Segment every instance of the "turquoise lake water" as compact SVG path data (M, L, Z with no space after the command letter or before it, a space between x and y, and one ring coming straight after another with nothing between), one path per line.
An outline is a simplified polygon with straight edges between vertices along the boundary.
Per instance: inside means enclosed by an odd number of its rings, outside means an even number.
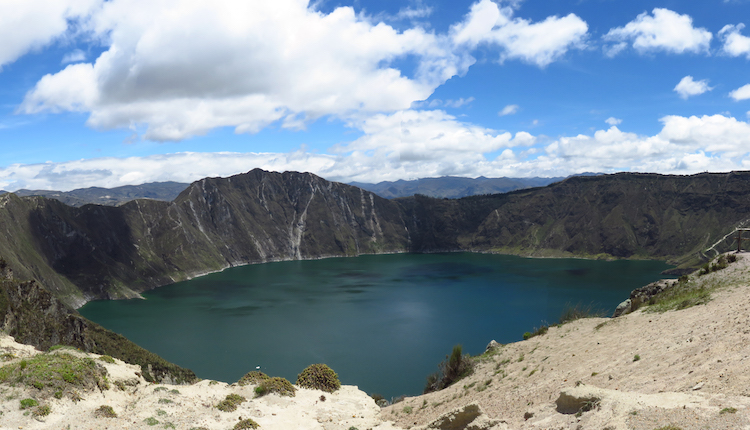
M91 302L79 310L86 317L122 335L170 361L195 371L200 378L234 382L258 365L265 374L284 377L294 382L298 373L311 363L326 363L336 371L344 384L357 385L364 391L389 397L421 394L427 374L434 372L455 344L462 344L466 353L480 354L491 340L507 343L521 340L523 333L543 324L557 322L566 305L592 306L610 315L631 290L663 277L660 273L671 266L655 261L598 261L575 259L534 259L488 254L453 253L445 254L399 254L270 263L239 267L146 292L146 300L108 301Z

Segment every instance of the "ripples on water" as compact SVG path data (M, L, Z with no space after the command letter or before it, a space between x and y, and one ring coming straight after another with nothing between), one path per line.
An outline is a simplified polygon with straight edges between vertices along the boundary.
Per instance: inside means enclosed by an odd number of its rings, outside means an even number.
M89 302L80 313L173 362L196 371L198 377L233 382L260 364L263 372L295 381L297 373L310 364L323 361L336 370L344 384L357 385L370 394L378 393L387 397L420 394L426 377L458 342L471 354L480 354L491 339L504 343L521 340L523 333L545 323L555 323L566 306L578 304L598 308L609 314L632 290L662 277L659 273L670 266L654 261L597 261L574 259L533 259L485 254L453 253L449 254L400 254L271 263L239 267L157 289L144 295L148 300Z

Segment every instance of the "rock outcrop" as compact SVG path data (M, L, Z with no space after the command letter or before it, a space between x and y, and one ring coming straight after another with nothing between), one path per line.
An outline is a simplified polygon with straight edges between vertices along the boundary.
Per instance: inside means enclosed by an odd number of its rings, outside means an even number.
M142 348L120 335L110 331L84 318L76 311L56 298L36 281L20 281L13 279L12 274L4 260L0 260L0 287L0 332L12 336L19 342L44 350L57 345L65 345L74 347L83 351L109 355L140 366L142 374L147 380L179 383L194 382L197 378L192 371L181 368Z

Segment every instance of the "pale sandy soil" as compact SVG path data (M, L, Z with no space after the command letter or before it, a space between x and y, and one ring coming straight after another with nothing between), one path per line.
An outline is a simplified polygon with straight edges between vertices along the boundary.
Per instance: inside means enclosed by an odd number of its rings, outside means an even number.
M294 398L271 395L253 400L253 385L243 387L207 380L190 386L170 386L150 384L137 375L138 368L123 363L105 364L112 389L82 393L83 400L44 398L39 403L51 405L52 414L38 419L20 409L20 399L38 396L36 389L0 384L0 428L25 429L124 429L189 428L230 429L242 418L252 418L265 429L386 430L414 428L441 428L454 430L511 429L621 429L652 430L671 425L683 430L704 429L750 429L750 253L745 256L724 270L695 279L707 285L720 285L709 303L678 311L651 313L640 311L615 319L598 318L584 319L549 329L547 334L497 348L484 356L473 375L440 392L411 398L381 410L365 393L350 385L333 394L301 389ZM445 422L443 426L429 426L445 413L476 403L485 414L467 426ZM19 360L37 353L33 348L13 342L12 338L0 334L0 354L11 353ZM575 414L576 409L559 410L556 402L563 392L570 399L597 399L592 410ZM232 413L218 411L214 406L232 392L250 399ZM96 418L94 412L101 405L113 406L118 418ZM116 381L127 382L125 391L116 388ZM160 423L149 427L146 419L154 418Z
M347 430L353 427L360 429L387 430L395 429L390 423L379 420L381 410L367 394L352 386L344 386L333 394L316 390L298 389L295 397L283 397L273 394L254 399L254 385L241 386L205 380L193 385L172 385L150 384L137 374L140 369L117 360L114 365L95 360L106 367L111 385L110 390L81 392L82 400L75 402L67 398L42 397L37 389L5 384L0 385L0 429L159 429L166 428L187 429L201 427L212 429L231 429L242 419L251 418L259 424L261 429L302 429ZM15 343L11 337L0 334L0 354L10 353L16 356L15 361L40 353L31 347ZM27 410L20 410L20 399L37 398L40 404L51 406L50 416L36 418ZM231 393L236 393L249 399L232 412L223 412L213 407ZM96 417L95 410L103 405L111 406L118 416L114 418ZM115 386L118 381L124 382L126 390L122 391ZM145 421L154 418L158 423L150 425Z
M707 285L722 285L709 303L678 311L647 313L641 310L616 319L593 318L578 320L549 330L547 334L497 348L494 355L485 358L473 375L442 391L412 398L384 409L385 417L406 428L428 424L447 411L472 402L478 403L488 418L498 420L493 429L625 429L650 430L670 425L683 429L750 429L750 254L744 254L739 261L721 271L695 278ZM557 412L555 403L564 389L581 397L596 397L602 399L594 410L577 415ZM725 408L735 408L736 412L720 412Z

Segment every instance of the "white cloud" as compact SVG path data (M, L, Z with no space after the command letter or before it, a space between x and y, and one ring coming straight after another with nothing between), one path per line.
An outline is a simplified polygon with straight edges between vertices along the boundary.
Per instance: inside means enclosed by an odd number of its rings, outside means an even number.
M610 117L605 120L605 122L608 124L612 126L614 126L618 125L622 123L622 120L614 117Z
M352 142L334 147L335 153L366 152L378 153L395 163L406 162L410 163L437 160L446 161L451 160L456 161L462 158L474 160L481 158L483 154L515 146L519 144L509 132L502 133L489 129L461 122L454 117L440 110L428 111L405 110L390 114L378 114L354 125L366 135ZM523 144L528 145L528 137L524 135Z
M681 98L686 99L691 96L699 95L704 93L713 89L713 88L709 86L707 80L694 81L692 76L688 75L681 79L681 81L675 86L674 91L678 93Z
M56 38L69 31L69 24L86 16L95 7L100 4L102 0L3 0L0 5L0 67L10 63L32 50L41 48L49 44Z
M64 55L61 61L62 64L81 62L85 60L86 56L84 52L80 49L76 49Z
M57 163L47 163L20 165L16 164L0 169L0 188L13 191L21 188L69 191L73 189L97 186L109 188L158 181L166 181L191 182L206 177L227 176L248 171L255 167L278 171L292 170L303 171L322 171L334 164L334 156L310 154L299 151L285 154L273 153L232 153L228 152L206 153L197 153L187 152L139 157L117 158L112 157L87 159Z
M110 39L110 48L92 64L76 64L88 67L87 79L77 83L87 97L71 101L64 89L72 81L70 68L44 77L24 100L22 111L27 113L61 110L73 105L91 113L87 124L95 128L107 129L142 124L147 126L144 138L155 140L178 140L205 133L215 127L234 126L237 132L255 132L275 121L289 119L281 124L295 127L324 115L346 115L352 112L392 111L409 107L413 101L426 99L436 87L452 76L463 73L473 60L451 53L449 41L417 27L400 32L385 24L373 24L347 7L339 7L328 15L308 9L306 1L292 0L265 2L151 0L114 0L104 4L100 12L91 19L91 30ZM414 77L408 77L389 65L393 60L408 55L418 56L420 63Z
M605 53L609 56L617 55L631 43L634 49L641 53L661 50L678 54L689 52L695 53L708 52L712 37L712 33L703 28L694 28L692 22L692 18L688 15L681 15L671 10L660 8L654 8L651 16L646 12L639 15L635 19L624 26L611 29L602 39L613 44L604 46Z
M499 116L503 116L510 115L517 113L520 107L519 106L514 104L509 104L511 105L506 105L498 114Z
M575 15L533 23L513 16L512 8L499 9L491 0L481 0L462 21L445 34L430 33L418 24L402 31L348 7L339 7L327 14L310 7L308 0L291 0L240 2L229 0L109 0L85 20L85 30L109 47L92 63L78 63L43 77L25 98L18 111L27 114L73 110L90 114L86 125L97 129L134 128L144 131L142 138L158 141L175 141L203 134L217 127L233 127L237 133L254 133L275 122L284 128L299 129L327 114L347 120L351 117L408 109L416 101L428 99L435 89L453 76L465 74L475 60L469 53L481 42L499 50L501 59L515 58L544 67L561 56L569 49L582 46L588 25ZM416 62L414 73L407 76L394 64L405 57ZM416 18L430 13L418 1L415 8L402 10L404 17ZM446 101L441 107L460 107L471 100ZM493 22L483 25L482 11L493 14Z
M553 16L536 23L520 18L513 18L515 5L500 7L490 0L483 0L473 5L465 20L451 28L454 43L468 46L472 49L481 44L501 47L500 61L508 59L518 59L541 67L545 67L562 56L571 48L584 48L588 26L585 21L573 14L562 17Z
M722 49L725 54L735 57L744 55L750 60L750 38L739 33L746 26L741 23L737 25L725 25L719 32L719 36L723 39L724 43Z
M728 95L736 101L747 100L745 99L750 99L750 84L747 84L730 92Z
M408 7L400 9L397 15L397 19L407 19L411 20L419 18L424 18L430 16L432 13L432 8L424 5L420 5L417 7Z
M330 154L309 153L302 150L286 153L182 153L126 158L106 158L28 165L13 165L0 169L0 189L14 190L20 188L67 190L92 186L112 187L129 184L171 180L188 182L208 176L227 176L257 168L279 171L291 170L312 172L330 180L371 182L448 175L478 177L566 176L572 173L634 171L680 174L750 168L750 128L750 124L725 115L697 116L664 116L662 130L651 137L620 130L615 126L586 135L565 136L549 141L522 131L512 135L461 122L442 111L407 111L388 115L376 115L354 125L366 134L357 140L332 148Z

